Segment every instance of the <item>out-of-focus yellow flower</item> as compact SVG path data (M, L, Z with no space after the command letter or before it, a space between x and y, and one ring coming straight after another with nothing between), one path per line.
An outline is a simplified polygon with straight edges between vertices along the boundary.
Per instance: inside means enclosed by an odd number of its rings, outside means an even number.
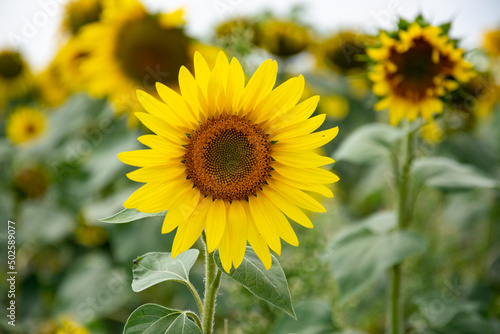
M5 50L0 52L0 110L3 109L8 101L20 98L28 94L34 86L34 82L32 73L27 63L23 59L20 53L16 51Z
M57 320L52 320L45 324L44 328L41 329L40 334L90 334L89 330L84 327L78 323L69 316L64 316Z
M412 23L407 30L400 29L396 35L390 36L384 32L379 35L380 47L367 49L367 53L376 63L369 75L373 83L373 93L383 98L375 105L376 110L389 109L390 124L397 125L405 116L409 121L413 121L419 116L429 121L433 120L434 113L443 113L443 96L459 87L459 82L466 82L475 75L472 66L463 59L463 50L456 47L440 27L430 26L421 27L418 23Z
M348 115L349 111L349 104L347 100L343 97L339 95L330 95L328 96L323 96L319 104L319 108L321 112L326 113L327 117L335 119L343 119Z
M448 131L466 130L470 130L474 129L478 121L486 118L491 115L495 107L500 101L500 86L496 83L491 75L486 73L480 73L463 85L456 91L452 94L450 103L451 111L446 123Z
M497 30L490 30L485 33L483 37L483 46L486 51L494 57L499 57L500 55L500 29L495 29Z
M259 36L259 31L257 28L257 24L251 19L240 17L223 22L216 26L215 31L217 44L233 53L243 55L250 54L255 46L259 44L260 37Z
M368 62L361 57L366 56L366 46L375 46L376 40L374 37L352 31L342 31L326 39L317 45L317 61L319 66L325 66L338 73L345 75L363 73L367 68Z
M91 23L96 22L100 19L105 5L106 0L71 0L65 5L65 10L63 22L63 29L69 32L74 35L77 35L81 28ZM112 2L108 0L107 2Z
M59 61L60 58L56 55L49 65L40 73L37 74L35 78L39 103L45 107L55 107L60 105L67 99L70 94L69 88L65 84L63 79L64 75L63 70Z
M44 196L48 188L49 182L49 177L47 171L40 167L36 166L23 169L16 174L13 179L14 185L23 197L34 199L40 198Z
M76 36L69 39L67 43L61 48L56 56L59 68L60 68L60 79L65 89L72 93L85 89L87 82L82 74L81 65L88 57L90 52L89 48L83 43L80 37Z
M177 86L177 74L181 65L191 69L193 68L192 56L196 50L202 50L208 55L213 54L212 59L216 56L215 48L195 43L183 32L183 10L155 15L148 13L142 4L134 0L125 0L117 7L112 6L107 9L99 22L87 27L81 34L85 44L91 48L90 56L82 63L82 70L88 82L87 90L93 95L99 97L108 97L113 103L118 114L128 113L129 125L138 126L138 121L133 112L142 110L135 95L137 88L155 94L155 83L159 82L170 85Z
M28 143L42 134L46 127L46 118L39 110L28 107L18 107L9 115L6 126L6 131L8 139L15 144L23 144Z
M421 137L427 142L433 144L437 144L442 141L444 136L444 132L440 125L439 125L437 121L433 121L424 125L421 129Z
M83 245L90 247L95 247L101 245L106 242L108 237L107 233L105 229L99 226L80 225L75 232L75 237L78 242Z
M258 44L272 54L277 56L286 58L297 54L305 50L310 44L312 39L308 28L291 21L270 19L259 25Z

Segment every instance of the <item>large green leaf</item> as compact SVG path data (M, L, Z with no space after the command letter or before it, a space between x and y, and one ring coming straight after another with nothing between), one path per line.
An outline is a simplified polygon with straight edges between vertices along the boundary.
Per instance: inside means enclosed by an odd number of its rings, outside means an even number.
M277 259L271 255L272 259L271 269L267 270L251 247L247 247L245 256L242 263L237 269L232 268L230 273L226 273L222 266L219 255L218 250L214 252L215 261L218 267L223 273L243 286L253 294L258 297L282 310L294 318L296 318L286 277Z
M156 213L144 213L140 212L135 209L125 209L111 216L106 218L98 219L99 221L107 223L126 223L137 220L149 217L165 216L168 211L164 211Z
M368 287L373 283L390 267L411 256L423 253L427 247L427 240L418 233L407 231L389 231L396 225L395 215L390 212L381 212L373 215L365 220L343 230L331 243L325 258L330 264L332 274L337 281L342 295L342 301L347 300Z
M156 304L144 304L135 310L129 317L124 328L123 334L202 334L201 329L182 311L170 309Z
M182 282L189 282L189 272L199 255L199 251L195 249L190 249L180 254L174 259L172 258L171 253L164 253L156 252L148 253L136 259L134 263L133 272L133 278L132 287L133 291L138 292L161 282L170 280Z
M397 141L402 135L403 133L401 129L386 124L378 123L370 124L360 127L344 140L340 146L332 156L338 161L342 160L360 164L365 163L371 163L381 158L388 157L394 148Z
M415 161L412 169L414 185L416 189L424 185L437 188L443 190L464 190L476 188L499 188L499 182L485 175L471 166L461 164L451 159L443 157L427 157Z
M304 334L327 334L336 333L338 329L333 320L331 308L329 304L323 301L308 301L297 304L295 310L296 310L297 320L288 317L284 317L278 321L272 332L274 334L287 334L291 333Z

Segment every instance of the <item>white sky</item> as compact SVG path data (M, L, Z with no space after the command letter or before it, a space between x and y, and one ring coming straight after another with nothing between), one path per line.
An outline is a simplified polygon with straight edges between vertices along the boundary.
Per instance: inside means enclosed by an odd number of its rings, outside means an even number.
M368 0L206 0L142 0L150 10L185 8L188 22L188 31L194 36L203 38L210 37L211 28L219 21L235 16L253 14L265 9L269 9L278 14L286 14L295 4L304 4L306 9L304 20L314 26L320 31L325 33L344 28L359 28L363 31L373 32L376 27L392 28L398 14L410 19L422 12L426 18L436 25L453 19L452 36L462 38L464 47L471 48L479 45L482 32L486 29L500 26L500 0ZM0 0L0 49L12 47L12 38L21 37L20 48L30 64L36 69L40 69L48 63L56 50L63 6L68 0Z

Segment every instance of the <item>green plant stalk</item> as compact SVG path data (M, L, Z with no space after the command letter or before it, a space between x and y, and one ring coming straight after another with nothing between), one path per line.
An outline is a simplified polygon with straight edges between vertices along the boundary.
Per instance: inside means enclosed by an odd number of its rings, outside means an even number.
M406 143L404 155L404 164L401 173L398 173L396 178L398 185L398 218L396 230L399 230L407 226L409 220L408 183L410 176L410 170L413 159L413 132L409 131L406 139ZM402 262L391 267L390 272L391 276L390 299L390 334L400 334L403 327L404 329L403 308L403 302L401 294L401 289L402 277L401 268Z
M221 279L222 272L217 269L214 258L208 251L205 233L202 237L205 251L205 290L203 307L202 318L202 328L203 334L213 334L213 327L215 311L215 306L216 298Z

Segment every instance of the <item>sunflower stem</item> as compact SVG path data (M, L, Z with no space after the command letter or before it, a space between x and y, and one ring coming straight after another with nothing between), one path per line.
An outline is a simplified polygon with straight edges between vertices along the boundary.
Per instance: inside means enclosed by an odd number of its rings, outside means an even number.
M205 252L205 291L203 307L202 318L202 328L203 334L212 334L214 321L215 309L216 298L221 279L221 271L217 269L214 258L213 258L212 254L208 252L208 248L205 233L203 232L202 238L204 246Z
M401 173L397 173L398 199L398 217L396 230L400 230L407 226L409 218L408 185L410 174L410 170L413 159L413 131L409 130L407 135L404 156L404 164ZM403 300L401 294L402 276L401 267L402 263L398 263L390 268L391 281L390 294L390 334L400 334L404 328L403 305Z

